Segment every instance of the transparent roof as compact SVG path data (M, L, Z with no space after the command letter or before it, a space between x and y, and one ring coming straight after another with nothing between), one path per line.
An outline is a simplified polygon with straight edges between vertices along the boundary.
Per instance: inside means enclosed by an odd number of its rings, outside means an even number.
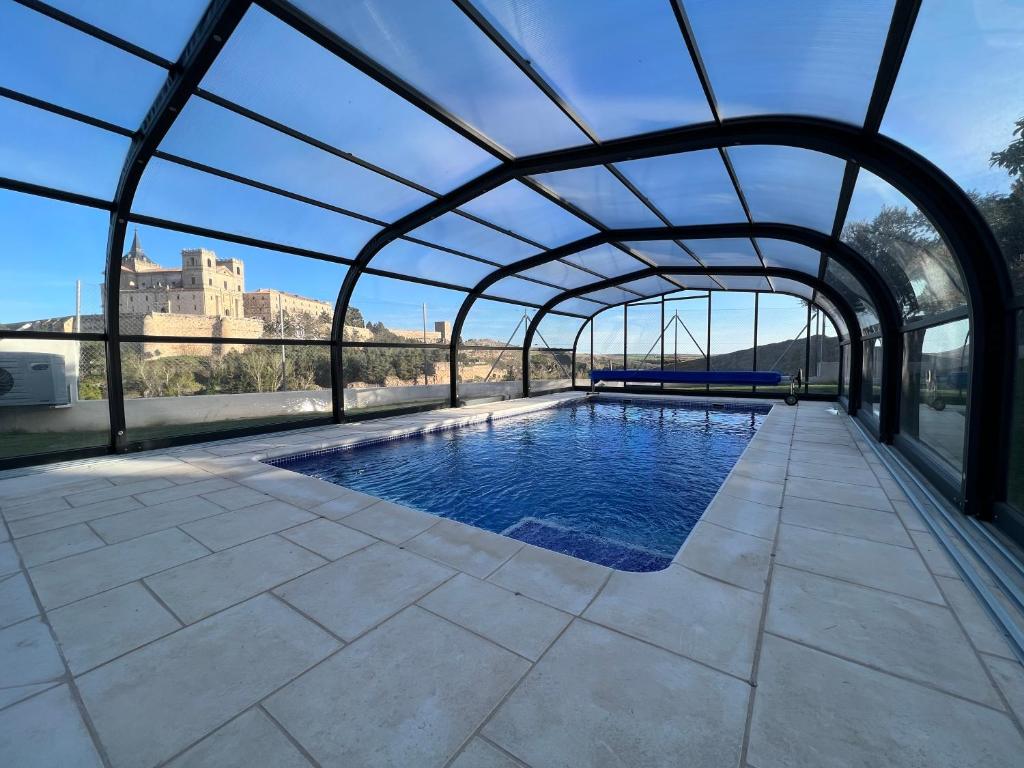
M1024 293L1024 191L1020 105L1008 95L1021 92L1024 15L1014 4L923 3L915 21L891 0L737 0L729 5L713 0L556 2L552 0L373 0L214 4L209 10L238 25L222 40L197 27L209 7L205 0L50 1L0 4L0 186L19 212L36 200L86 208L97 222L116 209L154 238L163 263L173 263L182 248L231 243L263 253L338 262L326 272L310 267L306 286L281 277L297 295L338 297L345 265L355 262L356 286L373 276L394 293L356 291L364 301L416 307L427 286L472 290L485 279L503 318L532 308L611 279L622 283L563 300L558 310L588 317L605 306L678 290L777 291L818 301L821 275L851 305L866 330L878 328L878 313L850 272L829 257L829 238L837 226L843 241L892 293L904 324L968 315L965 274L975 255L952 253L949 238L905 194L881 177L901 179L853 156L827 137L855 132L866 146L886 135L925 156L968 192L998 241L1019 295ZM82 243L52 257L68 275L110 253L93 278L129 248L116 239L99 248ZM168 109L162 99L168 79L197 86ZM34 280L28 266L2 273L11 284ZM130 174L123 168L134 139L143 154ZM635 272L654 268L663 273L630 281Z

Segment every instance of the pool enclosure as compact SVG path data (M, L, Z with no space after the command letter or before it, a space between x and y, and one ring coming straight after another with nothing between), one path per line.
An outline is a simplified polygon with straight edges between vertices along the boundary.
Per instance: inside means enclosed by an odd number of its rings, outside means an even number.
M11 466L427 408L588 386L591 369L802 371L801 397L835 399L882 441L893 444L954 503L1024 541L1024 17L1016 5L890 0L780 1L667 0L521 3L508 0L126 2L4 0L0 5L0 238L0 465ZM626 384L625 391L777 398L789 388Z

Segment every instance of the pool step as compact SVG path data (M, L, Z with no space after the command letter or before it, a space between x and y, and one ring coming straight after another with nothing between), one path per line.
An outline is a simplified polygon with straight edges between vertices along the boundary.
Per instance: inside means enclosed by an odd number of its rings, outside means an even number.
M526 517L503 531L503 535L537 546L624 571L645 572L662 570L671 563L673 557L623 542L578 531L533 517Z

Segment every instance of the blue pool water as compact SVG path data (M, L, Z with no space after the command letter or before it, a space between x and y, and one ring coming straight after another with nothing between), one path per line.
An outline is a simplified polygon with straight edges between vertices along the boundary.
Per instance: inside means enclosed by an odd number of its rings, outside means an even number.
M666 568L760 424L769 407L751 406L710 407L659 403L594 400L476 425L312 455L276 460L274 464L428 512L621 570L650 571Z

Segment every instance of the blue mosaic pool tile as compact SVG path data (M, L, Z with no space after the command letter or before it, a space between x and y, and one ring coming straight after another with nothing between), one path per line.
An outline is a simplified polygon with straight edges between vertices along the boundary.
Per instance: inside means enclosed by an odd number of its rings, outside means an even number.
M503 535L537 546L624 571L645 572L662 570L671 563L671 557L629 544L573 530L528 516L504 531Z

